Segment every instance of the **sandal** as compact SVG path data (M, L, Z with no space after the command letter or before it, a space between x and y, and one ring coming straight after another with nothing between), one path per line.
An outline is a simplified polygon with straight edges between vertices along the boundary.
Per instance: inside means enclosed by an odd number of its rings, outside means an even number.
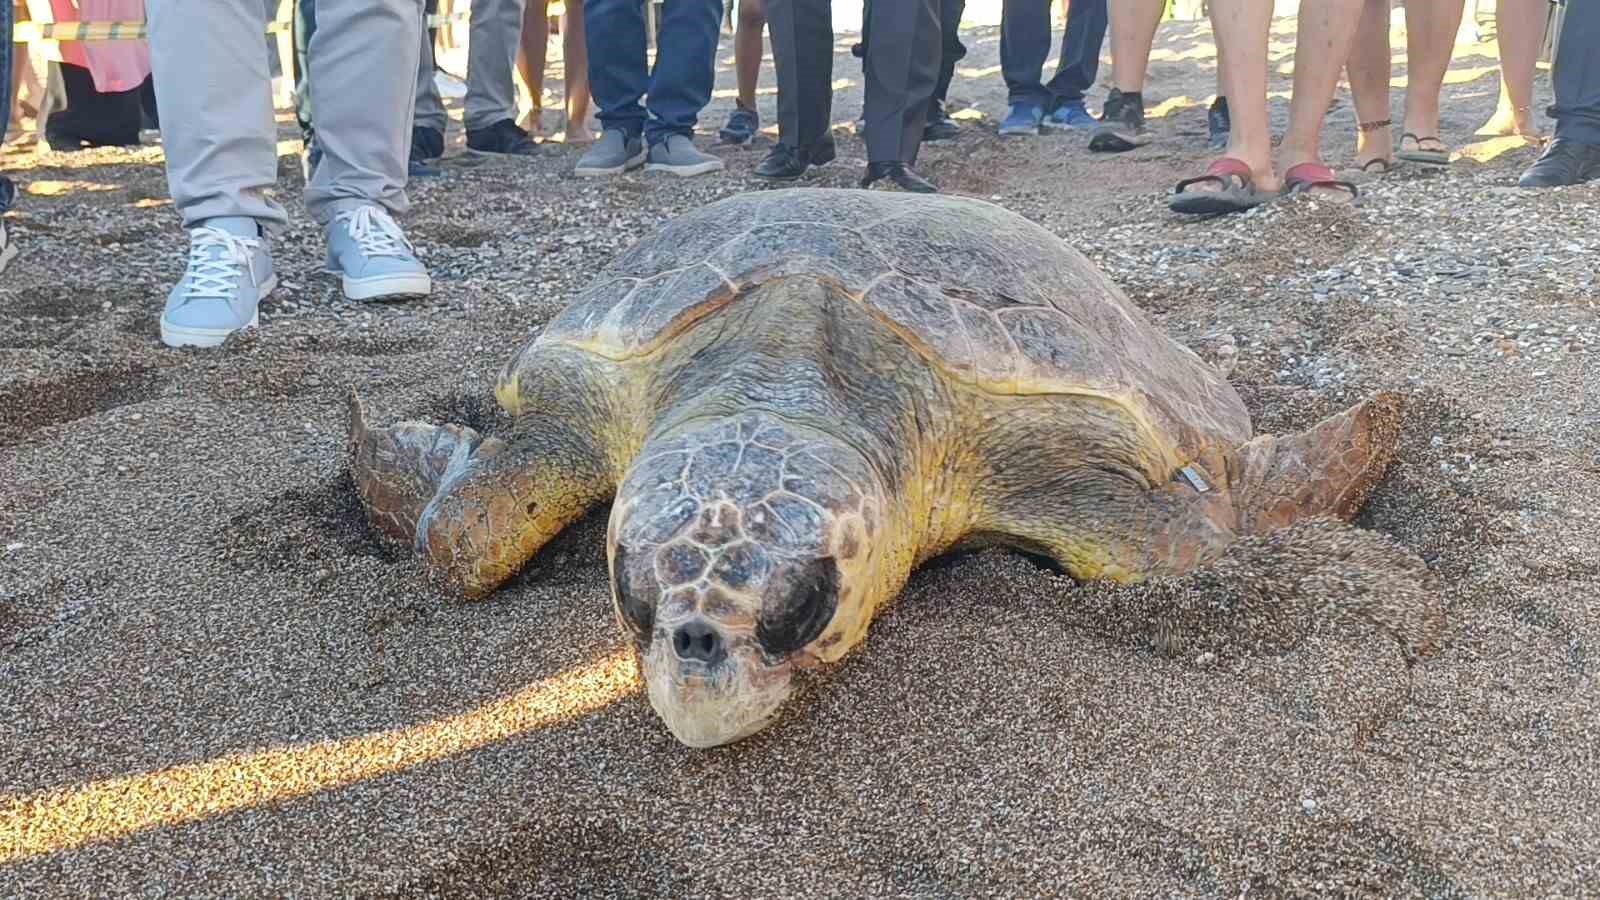
M1274 195L1270 192L1258 190L1254 185L1252 172L1248 164L1236 158L1224 157L1212 162L1203 175L1178 182L1168 206L1174 212L1205 215L1217 215L1247 210L1270 200ZM1186 191L1189 186L1208 181L1215 182L1223 188L1218 191Z
M1352 206L1359 198L1359 190L1353 183L1337 179L1335 172L1323 163L1308 162L1291 167L1285 174L1283 192L1286 196L1321 188L1338 188L1350 192Z
M1450 152L1445 149L1442 141L1437 136L1422 137L1407 131L1401 138L1401 149L1396 155L1399 159L1431 165L1446 166L1450 163ZM1437 150L1426 150L1421 147L1426 142L1433 142L1441 147ZM1405 150L1405 144L1408 139L1415 142L1416 150Z

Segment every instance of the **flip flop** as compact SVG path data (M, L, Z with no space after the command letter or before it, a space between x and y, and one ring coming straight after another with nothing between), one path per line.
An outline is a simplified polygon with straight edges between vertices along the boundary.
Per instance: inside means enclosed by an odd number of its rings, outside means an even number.
M1355 184L1337 179L1335 171L1323 163L1307 162L1292 167L1285 173L1283 191L1283 195L1292 195L1319 188L1342 188L1350 193L1352 206L1359 198L1359 191Z
M1217 215L1242 211L1258 206L1274 197L1273 193L1259 190L1254 185L1252 172L1248 164L1236 158L1224 157L1211 162L1204 175L1182 180L1176 186L1168 207L1174 212L1204 215ZM1189 186L1208 181L1215 182L1223 188L1219 191L1186 191Z
M1413 150L1402 149L1396 153L1397 158L1408 161L1439 166L1447 166L1450 162L1450 153L1446 150L1425 150L1421 148L1424 142L1431 141L1443 145L1442 141L1437 137L1432 136L1422 137L1407 131L1402 137L1401 144L1403 149L1407 139L1415 141L1417 149Z

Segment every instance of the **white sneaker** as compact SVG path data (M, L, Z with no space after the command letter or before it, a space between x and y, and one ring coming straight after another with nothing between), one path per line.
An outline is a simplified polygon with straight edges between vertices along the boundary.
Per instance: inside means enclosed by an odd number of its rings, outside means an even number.
M190 231L191 242L187 272L170 293L160 322L162 341L169 346L218 347L233 332L258 324L258 303L274 289L277 282L269 251L254 219L245 218L209 219L205 224Z

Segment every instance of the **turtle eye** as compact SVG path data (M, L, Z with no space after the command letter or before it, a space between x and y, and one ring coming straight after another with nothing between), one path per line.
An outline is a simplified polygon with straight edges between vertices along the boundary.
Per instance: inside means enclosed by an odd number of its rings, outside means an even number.
M795 652L816 639L831 620L837 607L839 587L839 571L831 558L823 558L806 564L788 584L770 597L757 620L756 636L764 650L771 656L782 656Z
M641 650L647 650L652 639L655 614L654 600L659 594L651 576L641 577L633 573L628 564L631 554L619 543L616 547L612 578L617 598L618 609L624 624L632 630Z

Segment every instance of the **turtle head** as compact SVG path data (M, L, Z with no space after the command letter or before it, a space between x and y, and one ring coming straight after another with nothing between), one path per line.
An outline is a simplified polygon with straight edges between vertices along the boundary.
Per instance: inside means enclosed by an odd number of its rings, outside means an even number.
M865 587L871 580L870 539L879 505L863 460L842 445L797 437L767 421L740 420L729 427L711 427L677 437L659 450L648 445L618 491L608 541L617 616L638 649L650 703L678 740L692 747L728 744L760 731L773 720L790 693L795 670L837 657L855 643L866 623Z

